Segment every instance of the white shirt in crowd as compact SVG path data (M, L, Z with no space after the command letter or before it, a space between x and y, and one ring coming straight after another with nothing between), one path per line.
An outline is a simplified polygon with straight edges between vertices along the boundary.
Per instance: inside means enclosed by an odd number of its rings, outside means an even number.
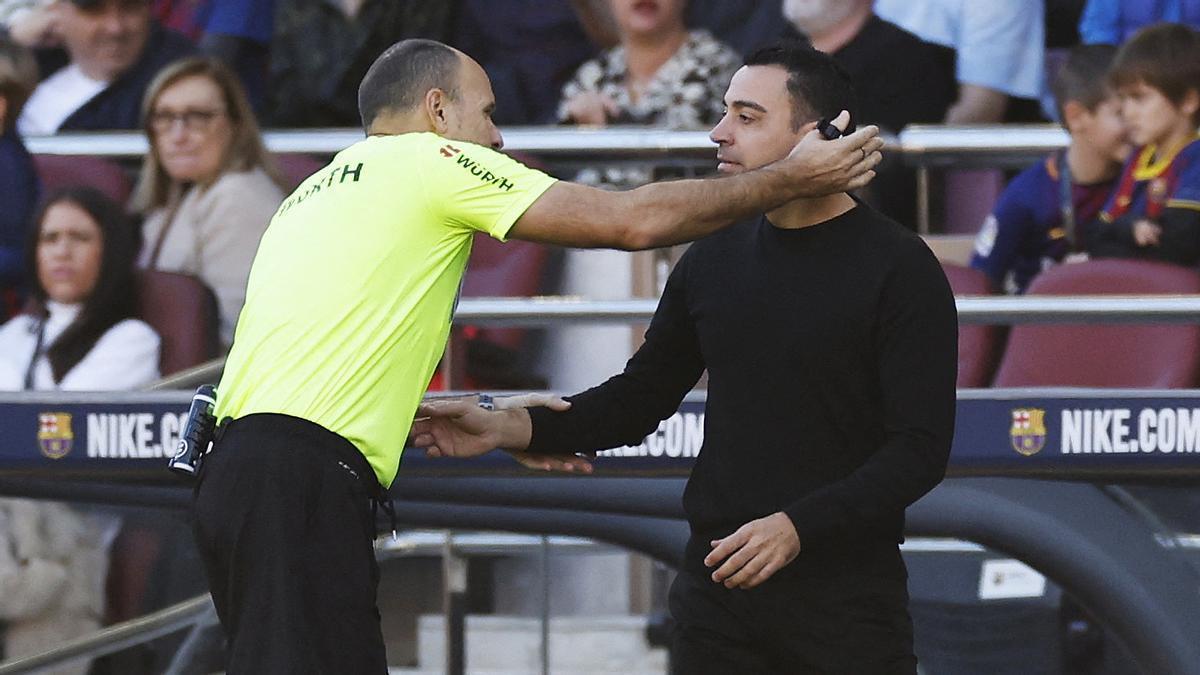
M43 353L78 315L81 306L47 302L49 313L44 330L42 353L34 364L32 390L100 391L133 389L150 383L159 378L160 338L150 326L136 319L128 319L118 322L100 337L87 355L56 384L53 379L50 363ZM0 391L24 390L25 376L36 349L39 319L21 314L0 327Z
M1039 98L1043 84L1044 54L1044 9L1042 0L876 0L874 8L877 15L928 41L955 49L957 53L957 80L962 83L982 86L1022 98Z
M39 84L30 97L18 120L18 130L23 136L36 135L46 135L56 133L65 121L76 111L106 88L109 83L90 78L76 65L72 64L61 69Z

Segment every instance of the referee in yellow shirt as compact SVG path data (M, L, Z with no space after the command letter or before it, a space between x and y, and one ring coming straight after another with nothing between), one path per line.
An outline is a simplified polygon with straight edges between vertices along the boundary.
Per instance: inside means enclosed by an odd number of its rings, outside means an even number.
M695 240L741 218L797 198L845 191L868 183L882 144L873 126L832 142L809 133L787 159L761 169L723 178L654 184L626 192L608 192L557 180L497 152L503 142L490 117L496 103L486 74L473 59L439 42L409 39L388 49L370 68L359 90L359 106L367 138L340 152L329 165L306 180L279 207L261 241L250 274L246 299L218 391L217 418L232 418L203 464L196 489L194 530L220 621L229 638L229 675L292 673L384 674L387 670L376 598L378 571L372 545L375 531L369 502L393 482L413 415L444 348L474 232L570 246L642 249Z

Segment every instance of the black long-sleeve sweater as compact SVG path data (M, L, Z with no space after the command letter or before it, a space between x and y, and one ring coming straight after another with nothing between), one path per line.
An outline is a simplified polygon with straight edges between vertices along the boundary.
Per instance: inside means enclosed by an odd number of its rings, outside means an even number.
M953 297L938 262L917 235L860 204L832 220L797 230L778 229L765 217L740 223L692 245L672 272L643 344L620 375L571 398L572 408L564 413L532 408L533 433L530 451L548 453L635 445L673 413L706 367L709 373L704 442L683 496L693 535L687 566L697 568L711 538L723 536L752 520L783 510L797 528L802 550L794 566L816 571L834 566L893 571L906 507L934 487L943 477L954 429L957 323Z

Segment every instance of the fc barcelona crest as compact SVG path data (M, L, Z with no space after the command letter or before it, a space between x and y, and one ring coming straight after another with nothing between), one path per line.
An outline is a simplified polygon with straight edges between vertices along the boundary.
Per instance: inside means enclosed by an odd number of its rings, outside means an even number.
M1037 453L1044 447L1047 436L1044 420L1046 410L1034 408L1012 410L1012 425L1010 431L1012 447L1019 453L1026 456L1030 456Z
M40 448L43 455L51 459L58 459L63 457L71 451L74 439L71 413L40 413L39 418L38 440Z

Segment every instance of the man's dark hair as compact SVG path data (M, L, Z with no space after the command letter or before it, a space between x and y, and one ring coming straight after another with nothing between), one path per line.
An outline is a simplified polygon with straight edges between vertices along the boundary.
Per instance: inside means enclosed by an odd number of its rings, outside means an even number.
M1109 75L1109 83L1116 88L1132 85L1143 82L1161 93L1176 106L1181 105L1190 90L1200 93L1200 33L1185 25L1172 23L1159 23L1142 28L1121 46L1114 59ZM1200 111L1193 117L1193 123L1200 122Z
M787 87L792 103L792 129L797 132L805 123L837 115L842 109L851 113L850 128L842 131L848 133L855 128L857 119L857 98L849 75L832 57L799 40L788 40L775 43L758 49L746 58L744 66L780 66L788 72Z
M1105 44L1076 45L1070 51L1066 60L1056 74L1051 86L1060 119L1064 119L1063 108L1068 101L1078 102L1088 110L1093 111L1113 93L1108 82L1108 73L1117 52L1117 46Z
M46 303L50 299L38 276L37 250L46 215L50 208L58 204L72 204L87 213L99 228L103 240L99 275L94 289L82 302L82 307L77 317L46 350L54 381L58 382L88 354L98 341L112 326L135 315L137 306L134 266L138 243L134 228L120 205L92 187L70 187L54 192L44 201L35 216L26 241L25 252L26 272L36 315L44 319L47 315Z
M457 96L457 81L460 57L454 50L441 42L425 39L409 39L394 44L375 60L360 84L358 98L360 115L364 129L368 129L380 113L390 110L403 111L415 107L430 89L440 88L452 99Z

